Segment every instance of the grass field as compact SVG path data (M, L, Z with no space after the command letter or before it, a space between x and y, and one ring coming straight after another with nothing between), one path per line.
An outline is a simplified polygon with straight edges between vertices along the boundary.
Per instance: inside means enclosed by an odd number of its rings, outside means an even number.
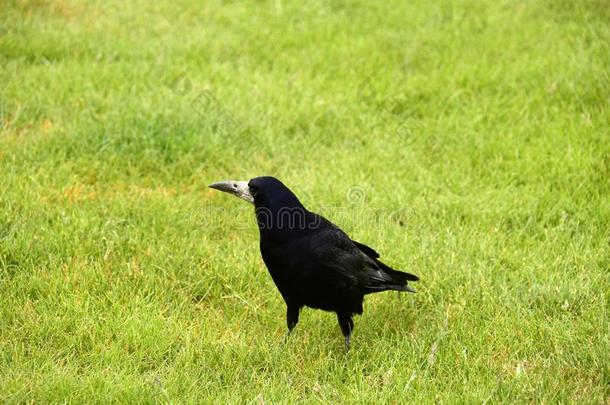
M605 0L455 1L313 1L303 5L282 0L253 2L3 0L0 11L0 403L100 402L235 403L389 402L439 403L610 403L610 4ZM257 230L251 206L205 187L214 180L247 178L273 174L293 189L309 209L322 213L357 239L376 248L390 265L420 275L417 294L382 293L367 297L347 355L334 314L305 309L291 339L284 345L285 307L259 255Z

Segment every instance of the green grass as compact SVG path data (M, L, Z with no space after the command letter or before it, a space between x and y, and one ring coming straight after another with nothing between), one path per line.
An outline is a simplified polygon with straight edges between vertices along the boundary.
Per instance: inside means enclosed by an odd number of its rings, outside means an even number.
M0 403L106 402L279 402L608 403L610 396L610 109L610 8L606 0L346 2L342 1L266 2L3 0L0 11ZM335 315L306 309L292 338L284 345L285 307L261 260L251 206L205 187L210 182L227 178L245 179L266 173L281 178L310 209L324 214L360 241L377 248L389 264L421 276L417 295L377 294L366 298L364 316L357 317L352 351L346 355Z

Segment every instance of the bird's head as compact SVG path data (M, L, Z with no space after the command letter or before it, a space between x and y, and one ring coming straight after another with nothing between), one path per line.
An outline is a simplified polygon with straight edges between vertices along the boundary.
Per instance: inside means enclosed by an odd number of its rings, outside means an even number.
M257 207L265 207L271 209L276 208L302 206L297 198L288 187L287 187L279 180L271 176L255 177L248 181L237 181L233 180L227 181L220 181L209 185L208 187L232 194L253 204Z

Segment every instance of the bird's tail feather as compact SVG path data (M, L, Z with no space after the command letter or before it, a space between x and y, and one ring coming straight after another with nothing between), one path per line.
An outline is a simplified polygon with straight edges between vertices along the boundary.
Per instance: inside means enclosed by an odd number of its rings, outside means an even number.
M396 291L403 292L403 291L416 293L416 290L407 285L385 284L381 285L369 287L365 289L365 294L373 293L391 290Z
M408 285L408 281L418 281L420 278L412 274L395 270L386 265L378 260L374 260L377 267L377 274L371 278L372 284L368 286L366 293L379 292L389 290L416 292L415 290Z
M387 273L400 284L404 283L407 281L418 281L419 277L415 275L408 273L392 269L388 266L379 260L375 260L376 264L385 272Z
M411 292L415 293L416 291L416 290L407 285L397 285L395 286L388 286L391 288L389 288L390 290L403 291Z

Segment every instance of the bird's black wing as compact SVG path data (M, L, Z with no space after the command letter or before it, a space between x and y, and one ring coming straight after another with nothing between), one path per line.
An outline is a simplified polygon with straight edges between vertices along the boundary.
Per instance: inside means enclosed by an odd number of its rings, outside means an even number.
M412 280L415 276L397 271L390 268L369 255L359 247L364 245L356 244L339 228L327 220L323 220L319 229L310 239L310 247L321 267L320 271L329 276L332 275L343 284L359 289L365 293L377 292L386 290L413 291L407 284L407 280ZM365 246L368 251L375 253L374 250Z
M356 284L365 262L365 258L347 236L338 228L331 224L326 226L310 238L310 246L315 257L320 264Z
M419 277L415 275L398 271L391 268L379 260L378 259L380 256L378 252L368 246L353 240L352 241L358 248L370 258L376 262L376 264L384 270L391 273L393 272L397 272L405 275L405 280L412 281L418 281Z
M373 259L376 259L380 257L379 253L378 253L373 249L368 246L367 246L356 241L352 240L352 241L360 250Z

